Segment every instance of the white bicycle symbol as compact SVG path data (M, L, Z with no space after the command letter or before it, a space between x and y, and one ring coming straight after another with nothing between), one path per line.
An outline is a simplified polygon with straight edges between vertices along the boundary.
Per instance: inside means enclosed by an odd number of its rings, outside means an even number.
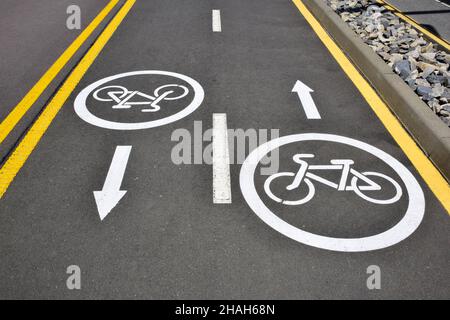
M337 135L316 133L306 133L304 134L296 134L277 138L263 144L250 153L242 166L239 180L242 193L246 201L255 214L268 225L282 234L296 241L318 248L342 252L362 252L383 249L401 242L412 234L421 224L425 211L425 200L423 192L418 182L409 170L395 158L383 151L366 143L353 139ZM352 168L353 161L348 159L333 160L330 165L309 165L305 159L312 158L312 154L298 154L294 155L294 161L300 165L298 172L279 172L266 179L264 189L271 199L287 205L298 205L311 200L315 193L315 188L313 182L318 182L341 191L352 191L362 198L373 203L393 203L399 200L402 195L407 199L407 207L404 215L400 221L389 229L374 235L358 238L349 238L331 237L313 233L302 229L284 220L277 209L269 208L262 199L255 185L255 176L258 165L268 153L292 143L298 144L305 142L321 142L334 143L338 149L340 145L358 149L365 152L370 156L377 158L391 168L398 176L402 183L402 187L390 177L377 172L359 172ZM274 194L271 190L272 183L276 179L285 179L286 190L293 190L304 186L308 188L306 196L301 199L290 202ZM371 189L371 195L384 188L387 183L393 185L396 191L392 198L384 200L370 198L366 195ZM335 183L317 175L317 171L323 170L342 170L340 182ZM372 180L371 177L378 177L383 188ZM332 215L334 210L340 210L332 207Z
M149 107L141 110L141 112L156 112L161 109L160 102L166 100L168 101L181 99L187 95L190 91L185 86L174 84L169 84L158 87L154 92L154 96L149 95L139 91L131 91L122 86L108 86L100 88L93 93L93 97L98 101L111 102L117 103L111 107L114 109L128 109L134 106L149 106ZM136 97L140 97L144 101L133 101L131 100ZM180 91L177 94L176 91Z
M265 182L264 189L267 195L273 200L279 203L292 206L305 204L311 200L315 194L315 187L312 181L316 181L339 191L352 191L360 197L369 202L377 204L391 204L396 202L402 197L402 189L398 183L390 177L377 172L359 172L351 167L355 162L350 159L336 159L330 161L331 165L310 165L303 159L309 159L314 158L314 154L297 154L293 156L293 161L301 166L297 172L282 172L271 175ZM308 188L307 195L298 200L284 200L273 193L271 186L276 179L280 179L293 176L293 181L284 188L290 191L304 187ZM383 190L381 186L369 178L371 175L385 179L393 185L395 189L395 194L392 198L383 200L371 198L363 193L363 191L378 191ZM340 181L336 183L319 176L310 171L323 171L325 170L341 170L341 176ZM364 181L365 185L359 183Z

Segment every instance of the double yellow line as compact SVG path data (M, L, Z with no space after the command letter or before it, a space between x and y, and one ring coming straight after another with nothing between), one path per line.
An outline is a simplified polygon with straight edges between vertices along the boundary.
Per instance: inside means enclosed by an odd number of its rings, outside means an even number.
M0 170L0 200L11 183L30 155L61 108L67 100L72 92L95 60L137 0L127 0L123 6L108 25L67 79L27 133ZM55 77L69 59L115 6L119 0L112 0L94 20L91 24L80 36L66 51L33 88L16 108L10 114L1 125L0 130L3 138L0 142L8 135L2 130L7 130L11 131L21 118Z
M0 125L0 145L26 113L65 66L97 28L101 23L105 19L118 3L120 0L111 0L108 4L97 16L83 31L46 72L3 121Z

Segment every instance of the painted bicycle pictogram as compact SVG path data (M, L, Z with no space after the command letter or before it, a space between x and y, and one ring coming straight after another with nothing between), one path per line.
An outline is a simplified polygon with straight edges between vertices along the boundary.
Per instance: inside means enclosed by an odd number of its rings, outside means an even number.
M353 192L366 201L377 204L391 204L396 202L402 197L402 188L394 179L384 174L377 172L360 172L352 167L355 162L351 159L335 159L331 160L329 165L311 165L304 159L311 159L315 157L314 154L297 154L293 156L293 161L300 166L297 172L282 172L274 174L268 177L264 185L264 189L267 195L273 200L279 203L292 206L305 204L314 198L316 190L313 181L342 192ZM273 193L271 186L273 182L282 179L288 182L293 181L285 186L285 190L292 191L299 189L307 189L306 196L296 200L285 200ZM376 177L380 178L394 186L395 191L395 195L386 199L377 199L365 194L364 191L383 191L382 186L369 177ZM317 172L329 171L336 170L342 172L339 181L335 182L320 176Z
M166 125L182 119L190 115L202 104L205 94L202 86L197 81L190 77L179 73L157 70L144 70L122 73L101 79L91 84L82 90L75 99L74 110L80 118L88 123L98 127L114 130L138 130L154 128ZM118 110L132 110L139 107L142 114L142 122L136 122L127 117L126 112L122 113L121 120L111 115ZM99 108L109 104L111 112L98 112ZM166 103L172 101L167 112L160 112ZM161 80L164 85L155 85L155 89L148 87L150 82L161 84ZM136 84L145 89L137 90L130 84ZM146 118L145 113L154 115L154 118ZM164 115L158 119L157 115Z
M411 235L419 226L423 219L425 211L425 200L423 192L418 182L409 170L395 158L383 151L373 146L358 140L331 134L309 133L305 134L297 134L281 137L270 141L253 150L242 165L240 175L240 187L245 200L256 215L272 228L284 235L296 241L315 247L328 250L344 252L362 252L382 249L397 244ZM359 238L346 238L330 237L306 231L284 220L276 208L271 208L263 201L261 196L265 193L272 200L287 206L303 205L314 198L315 192L315 184L319 183L337 190L335 197L342 196L346 191L355 193L369 203L378 204L393 204L403 197L407 200L407 207L404 215L398 223L386 231L370 236ZM389 167L397 174L396 180L383 173L371 171L360 171L354 168L354 161L350 159L333 159L330 164L322 165L310 165L307 160L315 156L310 153L298 153L293 156L293 161L301 166L297 172L279 172L268 177L264 183L264 190L262 194L258 193L255 183L256 168L263 158L270 152L289 144L297 144L300 149L303 142L326 142L358 149L377 159ZM303 187L306 191L306 196L293 200L288 200L274 193L272 186L277 180L286 191L297 191ZM340 170L341 176L338 182L333 182L320 176L317 172L327 170ZM387 192L381 192L384 187L389 188L396 191L387 198L374 198L373 194L378 192L386 197ZM330 214L339 209L336 207L330 210ZM315 205L320 206L320 202L311 202ZM367 196L369 190L372 197ZM303 211L299 210L298 215Z
M129 109L134 106L141 106L146 107L141 109L141 112L156 112L162 109L159 104L164 101L169 101L181 99L188 95L189 90L186 86L175 84L169 84L158 87L154 91L153 96L140 91L130 90L123 86L109 86L103 87L95 91L93 95L97 101L108 102L112 102L112 109Z

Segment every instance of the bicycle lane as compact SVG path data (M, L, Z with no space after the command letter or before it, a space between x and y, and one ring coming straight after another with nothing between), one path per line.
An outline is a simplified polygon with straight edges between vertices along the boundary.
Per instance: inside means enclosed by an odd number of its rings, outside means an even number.
M448 235L448 215L417 173L414 168L352 83L333 59L294 5L264 1L257 6L232 1L223 6L223 12L233 12L217 47L217 53L226 51L231 61L239 61L233 69L227 60L213 70L221 76L220 83L226 84L233 93L227 97L214 92L222 104L227 105L229 126L236 128L280 128L281 136L316 133L337 135L358 140L380 149L397 159L414 174L425 194L425 217L419 228L403 242L379 251L353 254L317 251L288 239L285 235L289 233L288 226L279 226L285 233L281 235L266 225L271 235L264 234L259 230L252 233L253 239L258 238L273 250L261 264L272 267L273 277L266 280L292 292L287 297L306 297L298 293L298 286L311 293L308 297L348 298L355 297L389 297L393 298L437 295L448 296L445 264L450 260L445 248L450 239ZM375 206L349 193L336 192L314 181L316 188L314 199L306 204L292 208L271 203L263 187L267 177L259 176L259 166L255 172L256 195L247 191L247 199L255 212L273 226L275 219L269 217L265 207L285 221L305 231L334 238L356 238L376 235L394 226L405 213L405 202L391 206ZM293 154L310 153L317 155L310 162L314 165L326 165L333 159L352 159L360 171L374 171L398 178L398 174L367 154L341 144L314 141L283 146L280 150L279 172L298 172L299 166L292 161ZM290 93L298 79L315 90L312 94L321 116L321 120L308 120L296 93ZM367 276L362 270L373 263L389 271L383 280L393 285L378 292L368 292L364 282ZM239 182L240 166L232 166L233 199L242 199ZM293 180L288 180L276 190L287 197L283 200L297 200L306 194L287 198L288 194L281 189ZM231 81L245 74L245 85ZM248 182L252 172L247 173L243 182ZM335 180L339 182L339 175L331 175ZM319 241L308 239L314 244L319 245ZM261 199L263 203L255 201L254 196ZM245 185L245 189L252 187L250 183Z
M385 129L291 3L267 1L258 2L258 6L237 1L200 3L189 1L182 4L169 1L138 2L77 88L0 202L2 297L58 297L104 298L111 297L174 298L199 298L424 297L448 297L448 216ZM192 133L195 121L202 121L203 129L210 128L212 113L227 113L229 128L280 129L281 135L317 132L343 136L363 141L395 157L414 174L425 194L426 211L424 220L417 231L401 243L379 251L360 253L333 252L315 248L287 238L260 221L245 202L239 189L239 164L231 167L233 204L219 206L212 203L212 171L209 165L174 165L171 155L176 142L170 141L174 130L182 128ZM83 121L74 111L75 98L89 85L105 77L137 70L166 70L186 75L198 81L204 89L205 99L199 108L181 120L160 127L136 131L118 131L101 128ZM350 193L337 192L316 184L316 192L313 200L292 212L291 208L275 205L287 221L311 232L339 237L362 237L381 232L401 220L408 200L404 197L392 206L376 206ZM279 172L295 172L299 166L292 163L292 155L298 152L315 154L314 164L328 164L331 159L353 159L357 170L381 172L401 182L395 172L378 160L355 148L328 143L308 142L280 149ZM99 219L92 191L101 191L117 146L132 146L121 189L129 191L103 221ZM321 115L321 120L306 120L298 97L290 91L298 79L315 89L314 98ZM154 88L174 81L163 76L149 80L142 75L111 83L151 94ZM383 291L369 292L366 286L366 268L372 264L380 265L383 274ZM68 291L65 286L66 267L73 264L79 265L83 273L82 291ZM215 35L211 31L211 9L221 9L223 30ZM102 110L94 109L104 117L119 122L123 112L110 106ZM264 197L261 187L267 177L256 177L258 192ZM138 109L128 120L139 121L143 115ZM391 190L385 190L380 196L389 197Z

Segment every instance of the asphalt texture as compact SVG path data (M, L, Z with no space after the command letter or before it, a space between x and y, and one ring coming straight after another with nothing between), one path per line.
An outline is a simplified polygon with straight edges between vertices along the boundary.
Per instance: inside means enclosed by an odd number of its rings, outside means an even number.
M388 0L386 2L394 5L404 14L412 18L428 30L448 41L450 41L450 2L447 0L438 1L434 0Z
M2 44L0 48L0 54L2 58L0 62L0 86L2 93L2 107L0 111L0 116L2 120L37 81L41 76L73 41L82 30L70 30L65 27L67 17L66 8L73 2L69 1L56 1L46 0L37 2L30 0L17 1L11 0L5 0L0 3L0 40ZM77 1L83 13L82 29L90 22L106 4L108 0L94 1L81 0Z
M100 55L74 91L0 202L0 297L4 299L24 298L89 299L123 298L167 299L450 299L450 251L449 216L351 81L347 77L292 2L287 0L231 1L155 0L137 2ZM170 139L176 129L186 129L194 136L195 122L205 130L212 128L212 113L226 113L228 129L279 129L281 136L306 133L334 134L362 141L387 153L399 161L417 180L425 197L425 215L418 229L401 242L380 250L356 253L325 250L293 240L276 231L257 217L244 199L239 182L241 164L231 164L232 204L213 204L212 167L207 164L175 164L172 160L173 148L179 143ZM406 194L406 186L396 171L377 158L359 149L333 142L309 141L282 146L279 150L279 172L297 172L299 167L291 159L295 153L311 153L317 157L307 160L313 164L329 164L331 159L351 159L359 172L381 172L398 182L404 193L395 204L379 205L366 201L352 192L340 192L315 181L315 197L305 205L289 206L272 202L264 193L263 183L268 177L255 174L256 190L265 204L285 221L308 232L334 238L358 238L379 234L400 222L411 199ZM84 88L105 77L138 70L163 70L187 75L200 83L206 95L199 108L182 119L159 127L141 130L112 130L99 127L82 120L74 110L75 99ZM117 146L132 146L121 189L129 191L102 222L99 217L93 192L102 189ZM165 117L193 98L191 93L183 99L163 102L161 113L142 113L139 108L113 109L108 102L95 102L91 95L87 100L91 111L110 121L139 122ZM173 78L136 76L118 79L108 84L151 94L159 85L174 82ZM321 120L307 120L296 93L290 92L298 79L314 89L312 95L321 115ZM68 290L66 268L75 264L81 268L81 290ZM377 265L381 270L381 290L369 290L367 286L367 267ZM221 9L222 33L213 33L211 27L212 9ZM386 187L372 196L387 199L395 190L386 181L374 179ZM300 196L287 193L280 180L274 192L293 199ZM332 172L326 178L339 180L339 174Z
M0 3L0 57L0 88L2 95L2 106L0 110L0 119L4 119L43 75L106 5L110 1L104 0L82 0L74 2L67 0L58 1L46 0L41 1L23 0L19 1L5 0ZM4 160L22 135L32 123L59 86L86 51L92 44L101 29L100 27L85 43L75 55L73 59L65 66L43 93L22 120L14 129L0 147L0 160ZM79 5L81 12L81 30L74 29L70 30L66 27L67 16L66 11L71 4ZM103 28L108 20L101 24ZM113 10L111 16L117 11Z

